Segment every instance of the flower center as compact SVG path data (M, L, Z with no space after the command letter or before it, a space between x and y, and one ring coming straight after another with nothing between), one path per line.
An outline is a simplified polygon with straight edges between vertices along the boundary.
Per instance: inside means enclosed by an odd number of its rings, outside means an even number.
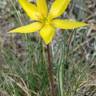
M46 17L42 20L43 24L51 24L51 20L47 17Z

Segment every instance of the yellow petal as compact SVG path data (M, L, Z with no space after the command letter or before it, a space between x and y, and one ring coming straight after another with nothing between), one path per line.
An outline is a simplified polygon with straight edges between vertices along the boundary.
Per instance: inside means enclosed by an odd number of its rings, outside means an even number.
M37 7L40 13L41 13L43 17L47 17L48 11L47 3L46 0L37 0Z
M9 32L10 33L28 33L35 32L41 29L42 25L42 24L38 22L36 22L29 24L15 29L14 29Z
M29 17L33 20L38 20L42 18L41 14L38 12L36 6L33 4L28 2L28 0L18 0L20 4Z
M66 20L68 19L63 20L59 19L54 19L56 20L52 20L54 21L52 22L55 27L63 29L72 29L84 26L88 25L87 24L83 22L80 22L72 20Z
M47 24L41 29L40 34L45 43L48 44L51 42L55 34L55 28L52 26L48 24Z
M54 3L53 3L49 13L49 17L51 18L55 18L61 15L66 9L71 0L55 0Z

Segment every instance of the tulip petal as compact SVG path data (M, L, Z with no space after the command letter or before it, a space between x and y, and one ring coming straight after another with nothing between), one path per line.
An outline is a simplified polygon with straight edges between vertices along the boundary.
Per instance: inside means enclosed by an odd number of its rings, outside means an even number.
M61 15L62 13L63 15L63 13L66 9L71 0L60 0L62 1L58 0L55 0L54 3L53 3L49 13L49 17L51 18L55 18Z
M35 5L31 3L28 2L28 0L18 0L20 4L29 17L33 20L40 20L38 19L42 18L41 14L39 13Z
M37 0L37 7L40 13L41 13L43 17L47 17L48 11L47 3L46 0Z
M14 29L9 32L10 33L28 33L35 32L41 29L42 25L42 24L38 22L36 22L29 24L15 29Z
M72 29L80 27L86 26L87 24L83 22L80 22L72 20L66 20L68 19L63 20L59 19L54 19L56 20L52 20L54 21L52 22L54 26L55 27L63 29Z
M41 29L40 34L45 43L45 44L49 44L52 40L55 34L55 28L52 26L48 24L47 24Z

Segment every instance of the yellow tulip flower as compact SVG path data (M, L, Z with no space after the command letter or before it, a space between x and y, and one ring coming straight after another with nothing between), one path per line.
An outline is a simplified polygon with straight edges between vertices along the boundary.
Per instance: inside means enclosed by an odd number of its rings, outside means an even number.
M72 20L64 19L66 20L58 19L57 17L63 14L71 0L62 0L60 3L60 0L54 0L54 1L49 11L48 10L47 4L46 0L36 0L36 4L31 4L33 3L28 2L28 0L18 0L20 4L24 10L30 18L30 19L34 20L34 22L30 24L23 26L20 27L12 30L11 29L10 33L28 33L35 32L39 31L40 35L46 44L49 44L52 40L55 34L56 28L67 29L72 29L84 26L88 25L87 24L83 22L79 22Z

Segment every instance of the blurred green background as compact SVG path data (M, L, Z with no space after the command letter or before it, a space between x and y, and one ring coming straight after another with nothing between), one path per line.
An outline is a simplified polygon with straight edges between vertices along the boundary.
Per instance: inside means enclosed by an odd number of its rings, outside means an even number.
M48 79L47 64L46 52L44 43L38 35L38 33L32 34L8 34L8 31L19 26L27 24L31 22L31 20L26 15L19 4L18 5L18 0L0 0L0 96L50 96L49 88L50 88ZM71 0L71 2L65 13L63 14L61 18L68 18L75 19L79 21L83 21L88 23L91 25L88 27L84 27L73 30L57 30L57 33L51 45L52 59L54 75L55 84L55 88L57 96L96 96L96 0ZM48 0L48 2L52 3L52 0ZM35 2L35 0L30 0L31 2ZM59 1L62 2L62 0Z

